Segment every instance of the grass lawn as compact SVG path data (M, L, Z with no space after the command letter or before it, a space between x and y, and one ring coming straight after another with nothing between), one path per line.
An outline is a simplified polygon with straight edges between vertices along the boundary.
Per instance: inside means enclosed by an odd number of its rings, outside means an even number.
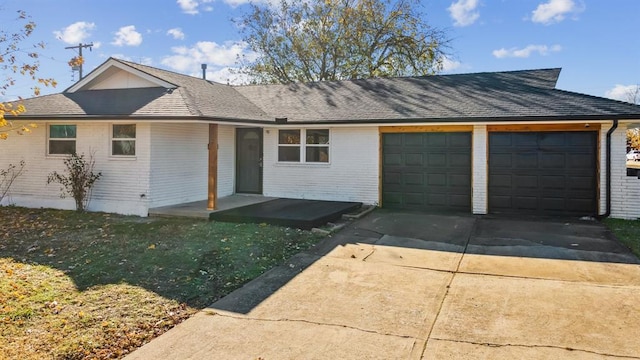
M122 357L270 268L282 263L292 255L315 244L320 237L306 231L265 225L220 223L193 219L141 218L99 213L82 213L45 209L27 209L15 207L0 207L2 222L0 229L0 359L109 359Z
M629 247L634 254L640 258L640 220L625 220L608 218L603 221L622 243Z

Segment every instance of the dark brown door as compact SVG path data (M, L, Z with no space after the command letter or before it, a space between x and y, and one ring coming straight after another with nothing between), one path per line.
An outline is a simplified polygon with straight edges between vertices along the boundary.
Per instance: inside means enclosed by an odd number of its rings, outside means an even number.
M236 193L249 193L262 194L262 128L236 128Z
M393 133L383 134L383 167L382 206L386 208L395 208L412 210L470 212L471 208L471 132L434 132L432 133Z
M595 215L597 210L597 132L495 132L489 134L489 212L494 213L514 213L540 215L567 215L572 216Z

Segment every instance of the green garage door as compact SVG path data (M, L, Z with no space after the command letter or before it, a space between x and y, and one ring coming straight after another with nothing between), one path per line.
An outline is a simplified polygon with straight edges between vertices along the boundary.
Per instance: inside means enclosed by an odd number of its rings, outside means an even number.
M456 211L471 212L471 132L433 132L431 133L384 133L382 139L383 146L382 183L382 207L387 208L432 211Z
M540 215L566 215L573 216L596 215L597 206L597 132L491 132L489 136L489 209L490 213L514 213Z

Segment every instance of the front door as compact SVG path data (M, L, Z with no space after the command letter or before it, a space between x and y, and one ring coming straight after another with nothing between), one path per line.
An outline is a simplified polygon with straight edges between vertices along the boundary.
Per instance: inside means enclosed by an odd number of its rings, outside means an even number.
M236 128L236 193L249 193L262 194L262 128Z

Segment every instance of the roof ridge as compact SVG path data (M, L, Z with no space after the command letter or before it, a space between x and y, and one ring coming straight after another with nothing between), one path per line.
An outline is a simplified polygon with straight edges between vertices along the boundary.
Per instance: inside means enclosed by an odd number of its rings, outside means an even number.
M310 86L316 84L325 84L346 83L362 81L384 81L410 79L425 79L429 78L465 76L484 75L508 74L525 73L549 71L558 71L558 76L562 68L560 67L551 67L547 68L528 69L501 71L488 71L450 74L436 74L428 75L408 76L386 77L378 77L355 79L333 80L324 80L305 82L295 82L283 84L279 83L271 84L254 84L230 85L235 88L270 86L281 86L304 85Z
M618 103L624 105L628 105L632 107L636 107L640 108L640 104L636 104L629 102L611 98L606 97L582 93L573 91L554 88L553 90L560 92L591 98L610 101Z

